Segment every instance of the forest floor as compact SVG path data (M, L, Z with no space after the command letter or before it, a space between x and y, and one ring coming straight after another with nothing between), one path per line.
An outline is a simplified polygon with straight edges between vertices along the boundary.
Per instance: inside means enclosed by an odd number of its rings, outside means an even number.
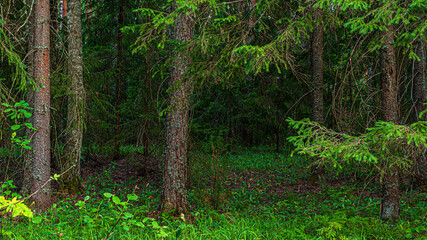
M309 160L299 157L289 157L289 154L272 152L263 148L237 150L233 153L213 154L206 151L192 151L189 160L189 173L188 190L190 209L189 215L177 218L160 213L158 206L161 190L161 170L159 158L154 157L146 158L138 154L129 154L117 162L101 156L85 159L82 164L82 172L86 193L76 196L66 196L56 193L54 206L49 212L29 220L25 219L2 219L4 236L9 239L427 239L427 228L424 218L427 211L426 194L405 182L402 187L401 219L394 223L384 223L378 219L380 208L380 189L377 177L362 166L348 166L345 172L338 173L334 170L326 168L325 177L314 186L308 184L309 174Z

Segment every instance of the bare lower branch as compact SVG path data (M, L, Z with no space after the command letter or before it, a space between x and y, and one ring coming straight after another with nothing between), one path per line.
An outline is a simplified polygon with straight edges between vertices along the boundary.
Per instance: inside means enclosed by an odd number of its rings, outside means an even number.
M13 204L17 204L21 203L26 200L30 198L36 194L48 184L53 178L51 178L43 184L38 190L26 197L17 202L13 203ZM77 166L75 165L72 166L59 175L58 178L65 174L66 173L73 168ZM8 204L9 205L6 205L1 208L0 209L1 210L7 207L12 204Z

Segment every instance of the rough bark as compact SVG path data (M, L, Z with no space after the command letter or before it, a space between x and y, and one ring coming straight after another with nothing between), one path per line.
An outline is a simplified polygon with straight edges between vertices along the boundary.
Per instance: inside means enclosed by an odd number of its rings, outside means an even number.
M280 126L281 126L280 121L280 111L279 107L276 107L276 124L277 122L276 131L276 152L279 153L280 153L280 145L281 147L280 140L280 133L281 135ZM278 106L278 105L279 104L275 105Z
M69 91L68 101L67 132L64 153L61 163L61 172L64 172L71 167L60 179L60 192L71 194L80 194L84 188L81 181L80 170L80 164L83 135L83 118L85 102L85 96L83 80L82 38L81 25L81 0L70 0L68 3L68 20L69 42L68 47L69 51L69 76L71 77Z
M49 182L42 188L43 185L49 180L50 174L50 86L50 56L49 52L50 40L50 17L49 0L37 0L35 3L35 28L34 51L34 74L38 85L38 89L34 94L34 126L37 130L33 136L32 146L34 157L31 170L31 193L38 191L30 200L35 202L34 207L37 211L44 211L50 206L51 192L51 186Z
M149 146L150 140L148 136L148 125L150 113L151 95L152 94L146 94L145 103L145 113L146 119L144 125L143 141L144 153L143 151L145 161L148 161L149 150ZM146 65L147 69L146 90L151 92L151 80L152 82L151 75L150 52L148 51L147 50Z
M120 114L121 96L122 74L123 51L122 45L123 35L121 30L119 29L123 27L124 19L124 8L122 4L119 8L119 21L118 38L118 42L117 65L117 71L116 92L115 97L116 101L115 106L116 119L115 124L115 135L114 139L115 143L115 150L114 157L116 160L120 158L119 139L118 139L120 132Z
M423 122L426 118L426 115L423 115L421 119L419 119L419 115L425 108L426 97L425 90L425 69L426 71L425 61L424 44L422 41L418 41L417 44L416 52L421 61L414 60L414 75L413 80L414 85L413 92L415 108L414 109L414 121L423 120Z
M67 11L68 3L67 5L67 0L62 0L62 16L63 18L67 17L68 9ZM80 4L81 6L81 3Z
M425 76L426 72L425 55L425 51L424 42L418 40L416 52L421 61L414 60L414 79L413 77L414 85L413 92L415 109L413 115L414 121L425 121L427 117L426 113L419 119L419 114L426 108L424 104L426 101L426 95ZM416 185L423 185L427 184L427 154L425 153L419 156L417 160L417 166L415 174Z
M186 185L187 177L187 162L188 134L190 99L192 88L191 80L186 77L187 70L191 60L185 50L178 52L174 51L175 59L173 60L170 77L170 89L169 93L170 111L167 117L166 142L163 176L162 211L173 211L175 214L186 213L188 208ZM171 39L181 42L185 42L191 40L193 36L193 24L192 14L180 13L175 21L175 26L171 30ZM172 11L176 9L177 5L174 1Z
M312 85L313 89L312 100L313 107L312 114L312 120L321 124L325 123L324 122L324 113L323 90L323 32L322 13L322 9L315 9L315 25L313 29L312 36L312 57L311 61L312 71Z
M143 128L143 145L144 151L143 153L145 162L142 164L146 165L148 163L149 151L150 139L148 135L149 131L148 130L150 115L151 110L150 107L152 103L152 90L151 85L152 81L151 64L151 53L150 49L148 49L145 55L146 65L146 69L147 73L146 77L145 88L148 93L146 94L145 95L145 115L146 117L145 122ZM145 166L144 171L144 175L147 175L147 169ZM148 16L148 22L151 22L151 16ZM148 7L151 8L151 4L149 2Z
M322 10L316 7L315 12L315 22L311 38L311 45L312 51L311 60L312 82L312 88L313 88L311 96L312 100L312 120L319 123L323 125L324 123L324 113L323 90L323 31L322 14ZM324 167L314 166L311 169L311 174L308 180L310 185L317 185L324 174Z
M232 130L233 132L232 125L232 94L231 85L229 82L228 87L228 101L227 120L227 124L228 132L227 137L228 151L231 151L233 146L232 143Z
M394 29L391 24L386 31L382 32L382 34L384 41L383 45L380 51L381 63L382 106L383 121L398 123L398 98L397 100L398 87L396 75L396 59L394 47ZM381 219L388 221L392 221L399 218L400 210L400 203L399 178L398 174L399 170L397 164L392 167L388 167L384 176L382 184L383 192L383 196L381 206Z
M34 14L34 6L33 4L31 14L28 23L29 28L28 31L28 44L27 48L28 54L26 60L26 64L28 67L28 72L32 77L34 74L34 39L35 29L34 25L35 21ZM33 152L30 150L26 150L24 153L24 162L23 177L23 181L21 186L20 195L25 197L29 195L31 190L31 169L33 157ZM34 106L34 93L32 87L30 87L27 90L26 102L32 107ZM31 141L31 137L34 133L33 130L26 128L26 135ZM27 122L34 125L33 117L32 117L28 119L27 118ZM29 110L32 114L34 112Z

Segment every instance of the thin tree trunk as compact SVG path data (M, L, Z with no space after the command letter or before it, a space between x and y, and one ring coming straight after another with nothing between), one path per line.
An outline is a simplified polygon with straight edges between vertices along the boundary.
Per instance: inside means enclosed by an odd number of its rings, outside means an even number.
M312 53L311 58L312 84L313 91L312 92L312 120L319 123L323 125L324 121L323 82L323 30L322 15L323 11L317 7L315 10L315 21L314 28L312 33L311 42ZM308 181L310 185L317 185L320 180L324 174L324 167L314 166L311 169L311 174Z
M34 72L38 85L38 89L34 94L34 126L37 130L33 138L32 145L34 157L31 170L31 180L32 184L31 193L38 191L30 200L35 202L34 208L39 211L44 211L50 206L51 192L51 184L49 183L42 189L42 185L49 181L50 173L50 97L50 56L49 52L50 40L50 17L49 0L37 0L35 3L35 21L34 64Z
M148 135L149 131L148 132L148 127L150 123L150 104L152 103L151 86L152 79L151 72L150 59L151 55L149 49L146 53L146 65L147 71L145 87L146 91L147 91L145 97L145 120L143 128L143 149L144 147L143 154L144 159L143 166L143 173L142 171L143 176L147 176L148 175L148 171L149 153L150 139ZM149 18L149 23L151 20L149 16Z
M191 60L187 52L175 52L176 56L172 63L170 78L170 91L169 99L171 108L167 117L166 144L163 175L162 211L174 211L175 214L186 213L188 208L186 185L187 177L187 162L188 134L190 99L192 88L191 80L186 77L187 70ZM192 14L180 13L175 20L175 26L171 30L171 39L181 42L185 42L191 40L193 36L193 24ZM177 8L177 3L174 1L172 11Z
M276 128L276 152L279 153L280 153L280 132L281 134L280 129L280 113L279 108L277 103L276 112L276 123L278 124Z
M145 111L145 115L146 117L144 125L143 140L143 144L144 150L143 154L144 154L145 161L148 161L149 149L149 140L150 140L148 136L148 124L150 112L151 94L146 94ZM147 51L146 64L147 70L146 89L147 91L152 88L151 87L151 72L149 58L150 53Z
M148 163L149 150L150 140L148 134L148 127L150 115L150 105L152 101L152 93L151 84L152 80L151 65L151 52L149 48L146 53L146 70L147 68L146 83L145 82L147 92L145 99L146 99L145 104L145 115L146 117L144 125L143 134L144 159L145 163ZM144 168L145 174L146 176L147 174L147 167ZM148 22L151 22L151 16L148 17ZM151 8L151 4L149 2L148 7Z
M323 32L322 13L322 9L315 9L315 26L313 30L312 37L312 57L311 61L312 63L312 81L313 93L312 97L313 107L312 115L313 121L324 124L324 119L323 84Z
M426 101L425 71L426 71L424 42L420 40L417 44L416 52L421 61L414 60L414 86L413 91L415 108L413 116L414 121L425 121L427 117L425 113L420 119L419 114L426 108L424 104ZM423 185L427 184L427 153L419 154L417 168L415 174L416 185Z
M122 31L119 29L123 27L124 19L124 10L123 3L119 8L119 18L118 41L118 45L117 66L117 70L118 72L116 85L116 89L115 100L116 98L115 109L116 115L114 140L115 142L115 150L114 157L116 160L120 158L119 139L118 139L120 132L120 114L121 96L122 74L123 52L122 44L123 36Z
M80 173L80 164L83 135L83 118L85 102L83 78L82 34L81 29L81 0L69 0L68 17L69 43L69 56L70 60L69 73L71 77L68 100L67 133L67 139L65 144L64 155L61 165L61 173L72 167L74 167L62 176L60 180L60 191L64 193L73 194L78 194L82 192L83 188Z
M24 197L29 195L31 190L32 183L31 182L31 171L32 163L34 156L32 150L26 150L24 153L24 163L23 176L23 180L20 192L20 195L24 196ZM26 61L28 68L28 72L32 77L34 74L34 38L35 30L34 23L35 25L34 7L33 3L31 14L28 23L29 27L28 40L28 45L27 47L28 51L28 55ZM26 101L32 108L34 105L34 92L31 85L27 91ZM26 131L26 135L31 141L31 137L34 133L34 130L28 129L27 127ZM26 120L33 125L34 125L33 117ZM30 111L33 115L33 111L27 110Z
M382 105L383 119L384 121L398 123L398 103L397 99L398 87L396 76L396 59L394 47L394 29L392 25L390 25L387 30L382 33L384 39L384 43L380 51L381 61L381 72L382 94ZM381 206L381 218L386 221L392 221L399 218L400 210L400 203L399 178L398 174L399 170L397 164L392 167L387 167L385 175L382 182L383 192L383 196Z
M228 147L228 151L231 151L233 146L232 145L232 94L231 85L229 82L228 87L228 111L227 118L228 132L227 139Z
M62 0L62 8L63 6L62 11L62 16L63 18L67 17L68 9L67 11L68 5L67 0ZM80 4L81 6L81 3Z
M425 73L426 69L425 62L424 43L421 41L417 41L417 47L416 52L421 61L414 60L414 86L413 91L415 108L414 111L414 121L423 120L427 119L425 113L420 120L419 115L425 108L426 97L425 90L426 90L425 83Z

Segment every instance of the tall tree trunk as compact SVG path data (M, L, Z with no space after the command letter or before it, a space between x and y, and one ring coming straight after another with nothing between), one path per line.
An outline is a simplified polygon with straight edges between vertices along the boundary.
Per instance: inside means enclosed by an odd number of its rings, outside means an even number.
M323 125L324 121L323 82L323 36L322 9L316 8L315 11L315 22L312 34L311 41L312 54L311 57L312 84L313 91L312 92L312 120L319 123ZM310 185L317 185L320 179L324 174L324 167L314 166L311 169L311 174L308 181Z
M50 92L50 56L49 52L50 40L50 17L49 0L37 0L35 3L35 30L34 53L34 74L38 85L38 89L34 94L34 126L37 130L33 137L32 146L34 157L31 170L31 180L32 184L31 193L38 191L31 199L35 204L35 209L39 211L44 211L50 206L51 192L51 185L48 181L50 176ZM45 183L47 184L42 188Z
M64 172L70 168L72 168L60 178L60 191L64 193L75 194L81 193L83 189L80 173L80 164L83 135L83 118L85 102L83 78L82 40L81 23L81 0L71 0L68 2L69 6L68 10L69 52L69 74L71 77L68 99L67 136L65 145L64 154L61 164L61 172Z
M117 76L116 89L115 100L116 98L115 109L116 115L114 140L115 142L115 150L114 157L116 160L120 158L119 140L120 128L120 114L121 96L122 74L123 52L122 43L123 35L121 30L119 29L123 27L124 21L124 8L122 2L119 8L119 19L118 40L118 44L117 67L117 71L118 75Z
M151 109L150 109L152 101L152 90L151 85L152 81L151 64L150 58L151 60L151 52L149 48L146 53L145 59L146 61L146 73L147 71L145 86L147 93L146 95L145 93L145 115L146 117L144 125L143 134L143 143L144 153L143 151L145 164L147 164L148 163L150 139L148 135L148 126L150 117L150 113ZM145 174L143 175L147 175L147 167L144 168ZM148 16L148 22L151 22L151 16ZM149 3L147 8L151 8L151 4Z
M276 128L276 152L279 153L280 153L280 136L281 132L280 129L281 125L280 120L280 113L279 104L276 104L276 115L275 113L277 127Z
M170 89L169 93L170 111L167 117L166 145L163 174L162 211L174 211L175 214L186 213L188 208L186 185L187 177L187 162L188 134L190 99L192 88L191 80L186 77L187 70L191 60L186 51L176 52L179 50L175 50L175 58L172 63L170 78ZM179 13L175 21L175 26L171 30L171 39L183 43L192 39L193 35L193 27L194 23L192 14ZM177 8L177 3L173 2L172 12Z
M31 191L32 182L31 181L31 171L32 163L34 156L32 150L25 150L24 155L24 163L23 176L23 180L20 192L20 195L24 196L24 197L29 195ZM28 54L26 61L28 68L28 72L32 77L34 74L34 39L35 29L34 25L35 23L34 8L34 3L31 9L32 11L28 23L29 27L28 36L28 44L27 48ZM27 91L26 101L32 108L34 105L34 92L31 85ZM28 129L27 127L26 132L26 136L31 140L31 136L34 134L34 130ZM33 117L26 120L33 125L34 125ZM27 110L30 111L33 115L33 111Z
M146 64L146 77L145 88L146 92L145 97L145 104L144 108L145 119L142 132L143 136L143 159L144 159L142 164L143 168L141 172L143 176L147 176L148 174L149 151L150 142L149 133L148 129L150 124L150 120L151 104L153 103L152 98L152 89L151 87L152 77L150 60L151 58L151 54L150 50L147 50L145 58ZM148 23L149 21L150 23L151 19L149 16Z
M396 59L394 47L394 29L391 24L386 31L382 32L384 43L380 51L381 61L381 73L382 95L382 107L383 119L384 121L398 123L398 103L397 99L398 87L396 75ZM386 172L382 182L383 192L383 196L381 206L381 218L386 221L392 221L398 218L400 213L400 205L399 178L398 174L399 170L397 165L390 167L387 166Z
M421 61L414 60L414 79L413 77L414 85L413 92L415 108L414 111L414 121L423 120L427 119L425 113L420 120L419 115L425 108L426 97L425 90L426 92L425 81L425 73L426 69L425 62L424 44L421 40L417 42L417 47L416 52Z
M313 105L312 116L312 120L321 124L324 124L324 119L323 84L323 31L322 14L322 10L317 8L315 11L315 24L312 35L312 57L311 61L312 69L312 85L313 89L312 100Z
M143 136L143 143L144 153L143 151L145 161L147 162L148 161L149 151L149 142L150 140L148 136L148 127L150 115L151 94L152 93L148 94L147 92L145 99L146 99L145 104L145 115L146 117L144 125ZM151 92L151 80L152 82L151 75L150 56L150 52L149 50L145 53L147 54L146 59L147 74L146 79L146 90Z
M415 122L419 120L424 121L426 120L426 113L419 119L419 114L426 109L424 102L426 102L426 92L425 80L426 68L425 49L424 44L421 40L417 42L417 47L416 52L421 61L414 60L414 86L413 90L414 100L415 107L413 117ZM419 154L417 168L415 174L416 185L423 185L427 184L427 153Z
M228 87L228 101L227 120L227 124L228 132L227 137L228 151L231 151L233 146L232 143L232 92L231 85L229 82Z

